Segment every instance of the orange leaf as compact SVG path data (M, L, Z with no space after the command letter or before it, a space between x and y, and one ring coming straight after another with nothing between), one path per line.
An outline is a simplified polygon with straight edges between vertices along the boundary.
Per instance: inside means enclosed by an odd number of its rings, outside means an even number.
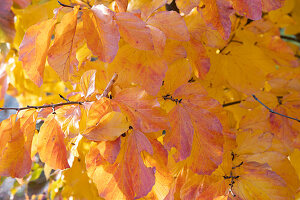
M63 81L68 81L70 75L78 63L76 59L76 51L74 43L74 38L76 29L77 21L77 15L80 7L75 7L73 11L68 13L64 15L60 23L56 27L54 43L50 48L48 54L48 60L49 64L58 74Z
M103 5L96 5L98 6L93 6L91 10L84 10L82 15L84 26L84 32L87 43L90 50L104 62L111 62L117 54L118 48L118 43L120 39L120 35L117 27L116 22L113 18L115 14L109 9Z
M90 151L86 157L86 164L89 177L91 178L96 185L100 196L106 199L128 199L141 198L149 193L155 181L154 172L154 168L148 168L145 166L141 156L142 151L145 151L153 155L153 150L151 144L145 135L138 131L134 130L127 138L121 148L123 156L112 165L105 161L97 148L91 148Z
M147 24L154 26L158 28L163 31L168 38L177 40L182 41L188 41L189 39L189 33L186 25L184 20L183 19L177 12L173 11L162 11L149 18L147 22Z
M0 176L8 176L22 178L30 172L32 162L31 159L31 146L33 137L35 130L35 125L37 114L36 110L28 110L19 114L19 118L16 122L16 115L12 115L9 119L4 120L0 125L0 140L1 138L0 147Z
M231 6L229 1L219 0L204 0L202 1L204 5L200 8L200 12L202 12L204 20L206 21L206 24L210 25L215 29L222 35L223 39L228 39L230 34L231 28L231 22L229 17L232 13L233 10Z
M41 161L44 162L48 165L54 169L65 169L70 167L67 160L68 157L67 152L66 146L64 142L64 134L59 123L58 122L55 118L55 114L50 114L46 119L41 127L38 137L37 148Z
M30 27L27 31L20 46L19 56L19 60L23 62L23 67L26 73L29 77L36 85L40 87L43 81L44 71L45 64L48 50L50 43L52 34L56 23L56 19L50 19L37 24Z
M122 13L117 13L116 16L117 23L119 27L120 33L123 39L131 45L136 48L143 50L153 50L153 47L154 48L150 30L146 25L146 23L142 20L133 14L132 13L124 12L120 12Z
M137 87L135 88L131 88L125 89L118 93L113 100L118 104L123 112L128 116L132 123L133 128L141 131L145 133L154 132L168 128L168 120L166 115L162 109L159 106L158 102L154 98L149 95L143 90Z
M126 118L122 113L112 111L114 112L110 112L103 116L96 126L91 127L87 129L82 133L87 139L95 141L104 141L108 140L112 141L116 139L122 134L127 131L130 124L128 122Z
M97 126L102 117L106 115L108 113L112 111L113 111L111 104L111 101L107 98L102 98L98 101L95 101L91 106L88 111L87 116L86 122L84 122L87 129L88 128Z

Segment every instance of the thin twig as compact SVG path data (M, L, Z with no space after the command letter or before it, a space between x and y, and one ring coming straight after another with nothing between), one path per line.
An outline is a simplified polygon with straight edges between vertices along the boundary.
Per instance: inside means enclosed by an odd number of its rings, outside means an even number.
M81 105L86 102L89 102L87 101L68 101L68 102L53 104L48 104L40 106L29 106L19 108L15 107L0 107L0 110L15 110L17 111L29 109L36 109L47 108L51 107L55 112L55 108L60 106L69 105ZM114 83L116 82L117 78L118 77L116 73L115 73L107 85L107 86L103 92L101 96L102 97L107 97L107 95L110 91ZM63 97L60 94L61 98Z
M69 99L66 98L60 94L59 93L60 98L61 98L66 101L69 102L70 102Z
M65 7L74 8L74 6L68 5L62 3L58 0L57 1L61 6Z
M273 110L260 101L254 94L252 95L255 100L257 101L263 106L267 109L269 110L269 112L279 115L283 117L289 118L290 119L295 120L299 122L300 122L300 120L296 118L291 117L277 112Z
M241 103L243 100L238 100L240 101L235 101L223 104L222 107L225 107L237 104Z

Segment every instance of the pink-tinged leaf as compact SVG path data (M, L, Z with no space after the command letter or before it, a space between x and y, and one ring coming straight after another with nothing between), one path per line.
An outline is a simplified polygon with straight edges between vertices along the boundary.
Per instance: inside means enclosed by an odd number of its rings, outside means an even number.
M272 10L274 10L280 8L284 5L285 0L262 0L262 7L263 11L268 12Z
M144 164L141 154L144 151L153 154L153 150L151 144L145 135L140 132L135 130L126 138L120 150L123 152L123 156L112 165L103 158L97 148L91 148L90 151L86 157L86 164L88 175L96 185L100 196L106 199L138 199L148 194L155 183L154 168L147 168Z
M153 40L152 42L151 32L149 28L147 27L145 22L138 17L131 13L126 12L116 13L116 20L119 27L120 33L123 39L135 48L143 50L152 50L154 49Z
M199 5L200 1L201 0L176 0L176 4L180 11L181 12L185 14L185 15L189 14L191 10Z
M208 176L195 174L191 174L186 180L182 187L180 191L180 196L182 200L198 199L205 200L220 200L222 199L216 198L218 197L226 194L226 191L228 187L228 185L224 179L222 176L222 178L217 176ZM226 197L225 199L221 200L226 200Z
M297 147L297 137L299 134L299 130L295 129L293 126L293 121L285 117L272 113L271 112L269 120L271 128L272 133L279 139L290 152L292 152L295 147ZM278 107L273 111L280 113L284 115L286 115L286 110L280 107Z
M147 22L148 25L154 26L158 28L164 32L167 38L173 39L181 41L187 41L190 39L188 30L184 20L183 19L180 15L180 14L174 11L162 11L149 18Z
M176 161L180 161L186 159L191 153L193 141L194 129L189 115L185 109L182 106L178 105L169 113L170 124L171 126L170 134L169 131L164 138L164 142L169 151L171 147L175 147L177 150L175 154L174 153L174 157Z
M56 26L55 37L53 45L50 48L48 52L48 62L51 67L55 70L63 81L68 81L70 76L78 64L76 57L76 51L74 42L75 42L74 38L76 30L77 20L77 15L80 7L75 7L73 11L74 12L70 12L63 16L61 23Z
M31 148L32 140L35 130L35 125L37 114L36 110L27 110L18 114L19 119L16 122L16 115L12 115L9 119L3 121L0 125L0 140L1 138L0 146L0 176L8 176L22 178L30 172L32 162L31 159Z
M103 5L92 6L92 9L88 10L84 10L82 17L84 25L84 32L87 43L90 50L104 62L111 62L117 54L118 48L118 43L120 39L120 34L115 20L114 19L114 13L109 9Z
M210 68L210 59L207 54L206 50L203 44L199 41L197 41L192 35L190 42L190 44L187 44L187 46L188 56L190 57L193 68L195 68L197 71L197 77L204 79L207 73L209 72Z
M155 27L150 25L147 25L147 27L149 27L151 31L152 38L154 46L154 48L155 52L159 55L162 55L165 47L166 41L166 37L164 33L162 31Z
M119 11L122 12L126 12L127 11L128 1L129 0L115 0L115 1L118 6Z
M0 42L5 42L5 41L12 42L15 35L14 18L14 14L11 10L11 7L13 4L12 0L3 0L1 1L0 14L0 29L1 33L3 31L5 35L4 41L2 41L2 37L0 40Z
M90 71L86 71L82 76L80 80L80 86L83 93L86 98L88 97L95 92L95 84L96 70L88 70Z
M223 147L224 141L222 131L222 126L218 118L214 114L210 112L205 109L201 109L201 107L195 106L191 104L184 104L184 107L190 115L193 126L195 131L194 136L192 148L191 155L188 159L188 167L196 173L201 174L205 174L209 175L221 164L223 156Z
M159 107L159 104L156 99L149 95L143 90L137 87L133 88L129 88L123 90L115 96L114 101L119 105L121 109L129 118L132 123L133 128L141 131L145 133L154 132L165 129L167 129L169 124L166 113Z
M113 141L107 141L99 142L97 146L97 148L101 156L107 161L111 164L113 164L115 161L120 151L121 145L121 141L120 136L119 138Z
M183 85L176 89L171 98L177 99L179 105L175 106L169 114L171 120L175 118L174 122L171 121L171 136L165 136L167 140L168 148L175 146L180 154L179 160L177 153L174 158L178 161L184 159L188 156L187 161L188 166L196 173L203 174L211 174L218 166L222 161L224 139L222 132L222 126L218 118L215 113L219 113L222 111L220 106L217 101L207 96L206 92L200 84L196 83L189 83ZM179 112L173 110L182 107ZM169 145L168 141L173 141ZM176 113L177 117L173 115Z
M232 0L233 4L233 8L237 11L237 13L253 20L257 20L261 18L262 14L262 4L261 0Z
M26 32L22 42L20 46L19 56L19 60L23 62L23 67L26 73L29 77L36 85L40 87L43 81L44 70L47 54L51 39L52 34L56 23L56 19L50 19L37 24L30 27Z
M198 10L201 12L206 23L219 32L223 38L224 39L228 39L231 31L231 25L230 16L233 12L232 6L231 5L229 1L225 0L203 0L203 6Z
M40 131L38 135L37 150L39 154L41 161L46 163L49 166L54 169L65 169L70 167L67 160L68 156L67 150L64 141L64 134L59 123L56 119L56 118L55 114L50 114L46 119L41 127Z

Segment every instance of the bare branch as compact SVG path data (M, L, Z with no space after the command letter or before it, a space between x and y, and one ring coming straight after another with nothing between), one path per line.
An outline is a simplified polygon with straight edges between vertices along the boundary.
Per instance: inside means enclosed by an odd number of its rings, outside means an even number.
M269 110L269 112L279 115L283 117L289 118L290 119L295 120L299 122L300 122L300 120L296 118L291 117L277 112L273 110L260 101L254 94L252 95L255 100L257 101L263 106L267 109Z
M19 108L15 107L0 107L0 110L15 110L17 111L29 109L36 109L47 108L51 107L55 112L55 108L60 106L69 105L81 105L88 101L70 101L62 96L62 95L59 96L68 102L53 104L48 104L40 106L29 106ZM116 82L118 75L115 73L107 85L107 86L103 92L100 96L101 97L107 97L107 96L111 89L114 83Z

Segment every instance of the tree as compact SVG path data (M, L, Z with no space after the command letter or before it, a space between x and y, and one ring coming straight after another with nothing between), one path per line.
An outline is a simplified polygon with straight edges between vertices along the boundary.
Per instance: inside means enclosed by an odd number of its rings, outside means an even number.
M299 197L300 178L300 122L300 70L299 65L300 3L296 0L157 0L117 0L113 1L85 0L58 1L54 0L4 0L0 9L0 40L1 44L0 97L2 107L6 93L17 98L20 106L15 108L1 107L1 111L12 110L17 112L0 123L0 169L1 183L8 177L18 178L13 191L24 188L27 197L35 198L116 199L292 199ZM44 188L33 187L38 179Z

